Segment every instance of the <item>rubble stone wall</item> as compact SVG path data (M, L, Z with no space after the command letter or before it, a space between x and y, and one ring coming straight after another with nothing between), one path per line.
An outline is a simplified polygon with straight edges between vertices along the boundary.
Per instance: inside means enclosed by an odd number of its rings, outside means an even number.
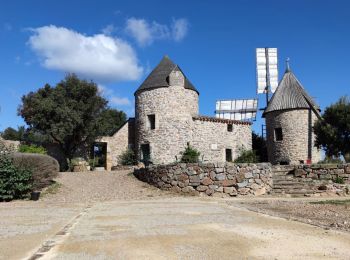
M262 195L268 193L272 188L272 176L271 165L267 163L255 164L212 163L198 164L192 164L178 163L180 164L159 165L151 166L135 170L134 175L141 180L151 184L161 189L169 190L196 195L202 194L210 196L226 196L249 195Z
M294 110L290 110L276 111L266 114L266 121L267 143L269 161L273 164L276 164L282 162L287 162L291 164L298 164L302 161L306 162L308 158L308 151L311 150L311 155L312 163L316 163L320 161L320 151L314 146L315 136L312 130L312 127L317 119L316 114L308 109L298 109ZM282 128L283 141L276 141L274 132L275 128Z
M252 148L252 133L250 124L232 124L232 132L227 131L227 123L219 122L214 122L198 120L194 120L194 127L193 140L191 143L192 146L198 150L201 154L200 156L202 161L207 162L226 162L226 149L231 149L232 153L232 160L236 159L239 155L240 149L251 150Z

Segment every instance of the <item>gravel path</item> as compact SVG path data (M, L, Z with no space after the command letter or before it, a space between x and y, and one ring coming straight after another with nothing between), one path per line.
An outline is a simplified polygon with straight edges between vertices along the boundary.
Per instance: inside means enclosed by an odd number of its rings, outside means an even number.
M68 172L60 173L56 180L60 185L56 193L52 194L45 194L41 200L52 203L67 203L91 203L100 201L123 200L150 199L160 197L164 197L175 196L169 192L162 191L154 187L140 181L136 179L130 171L97 172Z

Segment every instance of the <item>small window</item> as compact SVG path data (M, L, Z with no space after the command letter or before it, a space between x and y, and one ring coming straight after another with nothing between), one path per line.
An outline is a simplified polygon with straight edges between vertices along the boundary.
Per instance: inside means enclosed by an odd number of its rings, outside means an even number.
M232 149L226 149L226 161L228 162L232 162Z
M275 141L282 141L283 139L282 128L275 128Z
M232 132L233 130L233 125L232 124L228 124L227 126L227 130L228 132Z
M153 130L154 128L155 130L155 115L153 114L149 115L148 116L148 122L149 128Z

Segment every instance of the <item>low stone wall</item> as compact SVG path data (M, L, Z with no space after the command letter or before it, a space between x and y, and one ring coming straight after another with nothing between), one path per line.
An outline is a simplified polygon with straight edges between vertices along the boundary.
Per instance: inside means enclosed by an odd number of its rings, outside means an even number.
M350 164L346 164L338 165L332 164L326 165L328 164L321 165L323 164L319 164L315 165L303 165L295 166L294 173L293 173L295 177L304 178L309 178L315 180L331 180L335 181L338 177L338 179L342 178L345 183L350 183Z
M169 190L196 195L202 194L210 196L226 196L249 195L262 195L271 191L272 187L272 176L271 165L266 163L258 164L245 164L221 163L215 164L211 163L201 164L190 164L178 163L180 164L161 165L151 166L135 170L134 175L139 179L155 186L161 189Z

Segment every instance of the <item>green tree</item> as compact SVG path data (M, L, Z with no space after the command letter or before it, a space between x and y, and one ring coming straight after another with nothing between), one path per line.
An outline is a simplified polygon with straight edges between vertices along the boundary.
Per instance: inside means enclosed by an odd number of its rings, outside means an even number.
M327 156L332 157L338 157L342 155L347 162L350 162L350 102L348 97L342 97L335 103L326 108L321 119L317 120L314 126L314 132L316 136L316 140L315 145L319 148L323 148L325 151Z
M22 104L17 111L24 119L31 129L49 137L51 141L57 143L61 148L65 155L69 160L73 158L78 149L86 146L86 151L96 139L107 131L111 127L101 126L101 118L105 118L112 112L105 112L110 110L107 106L107 100L98 94L98 89L95 83L79 79L75 74L68 74L66 78L53 87L47 84L36 92L32 92L22 97Z
M268 162L267 149L266 140L261 136L253 132L252 135L252 148L254 152L255 150L256 155L259 159L260 162Z
M26 131L24 126L19 126L17 130L11 127L6 128L2 133L1 135L5 140L22 141L24 140L25 132Z
M103 110L97 120L98 121L99 131L99 135L102 136L108 136L112 135L121 127L123 123L127 120L126 115L123 111L119 111L115 109L110 108L106 108L108 109Z

